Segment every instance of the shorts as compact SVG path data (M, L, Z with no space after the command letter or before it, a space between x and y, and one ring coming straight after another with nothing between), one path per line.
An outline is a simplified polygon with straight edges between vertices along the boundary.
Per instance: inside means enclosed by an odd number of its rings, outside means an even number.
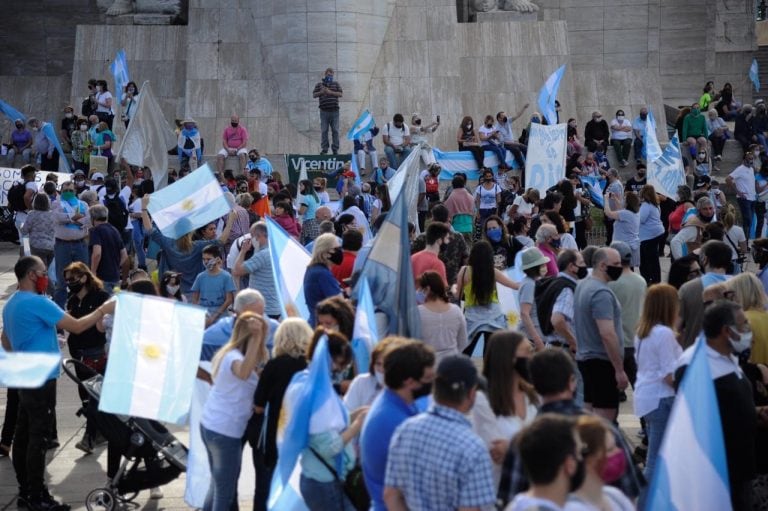
M219 157L220 156L226 157L230 155L229 154L227 150L223 148L218 152ZM246 155L248 154L248 150L245 148L240 148L242 149L238 149L236 154L239 155L243 154Z
M620 396L620 392L618 388L613 365L610 361L601 359L589 359L577 362L578 368L582 375L584 383L584 402L592 405L593 408L610 409L618 409Z

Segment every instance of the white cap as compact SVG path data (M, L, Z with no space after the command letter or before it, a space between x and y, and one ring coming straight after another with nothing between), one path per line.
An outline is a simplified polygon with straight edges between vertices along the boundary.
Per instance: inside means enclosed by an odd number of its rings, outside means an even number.
M105 179L103 174L99 172L95 172L97 173L92 174L91 179L94 180L102 179L103 180Z

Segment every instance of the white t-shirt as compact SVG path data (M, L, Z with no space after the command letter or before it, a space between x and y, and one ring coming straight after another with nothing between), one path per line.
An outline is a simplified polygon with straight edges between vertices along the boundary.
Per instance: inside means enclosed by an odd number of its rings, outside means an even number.
M257 374L252 372L246 380L242 380L235 375L232 368L234 361L244 361L244 356L238 349L233 349L223 357L201 417L201 425L211 431L233 438L242 438L252 413L253 396L259 380Z
M738 248L740 243L747 241L743 228L741 226L733 225L726 233L727 237L722 240L728 245L731 250L732 254L732 260L736 260L738 257L738 253L736 249Z
M234 243L233 242L231 246L227 256L226 261L227 268L234 268L235 265L240 252L239 248L245 240L251 239L251 233L246 233L236 239Z
M616 140L624 140L633 138L633 134L632 130L628 131L614 131L613 128L617 128L621 127L626 128L631 128L632 126L629 120L625 118L621 122L614 118L611 122L610 126L612 127L610 138Z
M501 188L495 183L492 189L487 189L482 185L477 187L475 191L475 197L479 196L480 200L479 209L495 209L497 206L496 196L502 192Z
M136 111L138 105L139 97L139 93L133 95L132 99L127 101L125 107L123 107L122 114L126 119L132 119ZM121 103L127 99L127 95L124 93L121 97Z
M343 399L347 409L351 412L363 406L369 406L381 391L383 387L379 386L375 376L370 373L365 373L357 376L353 379Z
M743 194L746 199L753 201L756 199L756 182L753 168L741 165L728 175L733 179L738 194Z
M96 98L98 105L96 111L99 112L107 113L111 114L113 109L102 106L100 103L105 103L109 98L109 100L113 99L112 93L108 91L104 91L104 92L96 94Z
M479 134L480 132L481 137L487 137L497 129L493 124L490 128L484 124L478 128ZM482 143L498 143L498 141L501 137L500 133L496 138L487 139L482 141Z
M387 122L384 126L382 133L384 135L389 136L389 142L394 145L397 146L403 145L405 137L410 137L410 129L404 122L402 128L398 129L392 122Z
M534 203L528 203L521 194L520 196L516 197L512 205L517 205L517 214L523 216L531 216L535 205Z
M555 503L549 500L533 497L524 493L519 493L505 509L505 511L529 511L533 510L540 511L564 511L564 508L562 508Z
M608 503L610 511L634 511L636 508L629 499L617 488L605 485L602 492L604 501ZM565 506L564 511L600 511L605 508L600 508L579 498L578 496L571 494L568 498Z
M634 411L636 416L642 417L658 409L659 399L674 396L676 391L663 380L664 376L674 373L677 360L682 353L682 349L676 339L674 331L668 327L661 325L657 325L652 328L649 336L641 340L636 335L634 342L636 359L638 367L636 384L634 394Z

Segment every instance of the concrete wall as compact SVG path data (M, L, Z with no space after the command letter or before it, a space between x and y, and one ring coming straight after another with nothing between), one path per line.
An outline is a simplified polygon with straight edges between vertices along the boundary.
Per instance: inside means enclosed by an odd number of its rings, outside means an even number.
M54 122L57 127L63 115L63 107L66 106L70 88L70 80L68 76L51 77L45 76L0 76L0 97L28 117L35 117ZM0 114L0 139L6 144L10 141L10 131L14 128L11 120Z

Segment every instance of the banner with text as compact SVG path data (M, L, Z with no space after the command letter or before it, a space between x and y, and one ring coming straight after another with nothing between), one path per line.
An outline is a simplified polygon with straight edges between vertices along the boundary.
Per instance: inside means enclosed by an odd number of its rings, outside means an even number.
M285 155L289 181L291 184L298 185L302 166L306 165L307 176L310 181L317 177L323 177L327 179L327 189L334 189L337 183L337 179L340 174L345 163L350 161L350 154L328 155L310 155L289 154Z
M648 184L653 185L657 193L665 195L666 197L675 198L678 186L685 185L686 183L685 173L680 146L677 134L675 134L666 147L659 158L653 161L648 165L647 176Z
M562 124L547 126L536 123L532 123L529 137L525 176L525 188L536 188L543 197L548 189L556 184L565 177L565 168L567 141L567 124Z
M8 168L0 167L0 207L4 207L8 205L7 195L14 182L22 180L21 172L20 169L14 168ZM58 184L60 184L71 179L71 174L58 172L37 171L36 178L36 183L38 184L38 188L42 187L48 174L54 174L58 176Z

